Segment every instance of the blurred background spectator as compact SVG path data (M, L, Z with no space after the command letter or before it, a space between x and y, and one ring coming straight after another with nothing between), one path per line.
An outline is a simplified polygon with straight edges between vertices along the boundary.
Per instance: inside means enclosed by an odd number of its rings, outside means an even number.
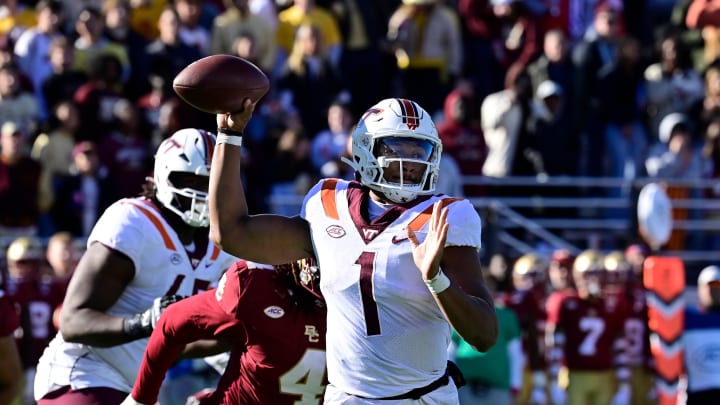
M6 285L7 292L10 298L19 309L20 327L15 334L24 370L23 404L33 404L33 384L36 365L44 349L57 332L57 326L53 324L53 313L62 303L66 288L66 283L55 278L46 261L43 247L40 241L34 237L21 237L14 240L8 248L6 256L8 279Z
M29 135L15 123L7 120L0 128L0 232L5 236L35 235L38 231L40 216L48 210L52 204L53 194L50 182L41 164L31 158L29 154Z

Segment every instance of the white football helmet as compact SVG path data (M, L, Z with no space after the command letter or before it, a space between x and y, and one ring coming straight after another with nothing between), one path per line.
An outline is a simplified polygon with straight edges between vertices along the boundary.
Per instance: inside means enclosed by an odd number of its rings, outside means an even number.
M182 172L207 177L208 181L212 155L216 141L215 135L204 130L188 128L177 131L170 137L164 140L158 148L155 156L154 175L154 182L157 200L170 210L178 215L189 225L195 227L209 227L209 209L207 203L208 192L191 188L177 188L170 179L172 173ZM189 208L184 209L188 204L182 205L179 197L185 197L190 201Z
M405 203L413 200L419 195L433 194L437 183L442 145L436 127L429 114L416 103L408 99L389 98L381 101L366 111L358 123L352 135L352 160L346 158L342 159L355 170L361 183L382 194L390 200L397 203ZM403 174L403 166L407 163L419 163L425 165L425 170L420 181L415 184L405 180ZM410 156L402 156L394 146L402 142L412 142L414 148L423 152ZM396 181L390 181L385 178L384 171L390 164L396 162L400 165L400 178Z

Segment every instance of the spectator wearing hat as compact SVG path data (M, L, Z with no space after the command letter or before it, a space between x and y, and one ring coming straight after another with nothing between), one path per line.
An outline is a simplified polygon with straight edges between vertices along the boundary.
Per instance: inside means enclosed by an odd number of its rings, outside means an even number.
M101 164L95 144L89 141L82 141L75 146L72 152L74 164L69 175L59 177L56 183L55 193L57 197L51 212L52 219L58 231L67 231L76 237L86 237L100 215L111 203L117 199L117 195L108 178L107 169Z
M546 80L539 84L534 97L532 107L533 112L531 121L533 129L533 140L530 147L535 155L534 164L536 173L542 173L553 176L562 175L577 175L579 163L578 159L579 145L571 130L568 108L570 103L566 93L558 83L551 80ZM553 194L564 193L562 189L549 189Z
M33 403L33 384L36 365L45 347L57 332L52 320L54 310L61 305L65 294L65 284L54 277L45 260L44 249L39 240L34 237L19 237L10 244L7 250L6 256L8 271L8 280L6 284L6 291L19 310L20 328L15 334L23 366L25 382L23 392L24 404Z
M51 185L48 177L44 173L42 165L29 156L28 135L11 120L3 124L0 130L0 234L7 236L33 235L37 233L41 214L46 213L52 204L53 198Z
M685 312L685 326L682 338L682 346L684 350L685 368L687 379L687 405L694 405L715 404L720 396L720 358L717 354L720 349L719 339L720 335L720 267L712 265L703 269L697 278L698 307L688 307Z
M690 123L686 115L679 113L671 113L660 122L659 129L659 141L651 149L645 162L645 166L648 176L659 178L676 178L693 179L702 177L704 163L699 152L693 145Z

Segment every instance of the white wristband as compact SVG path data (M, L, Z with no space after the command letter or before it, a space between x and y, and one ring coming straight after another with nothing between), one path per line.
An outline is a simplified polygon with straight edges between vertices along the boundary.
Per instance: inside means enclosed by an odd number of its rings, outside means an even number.
M234 145L239 147L242 146L242 138L241 136L229 135L223 134L221 133L216 135L216 145L223 144L227 144Z
M451 283L450 279L442 272L441 268L436 275L432 279L428 280L424 280L424 281L431 293L437 295L445 290L450 287Z

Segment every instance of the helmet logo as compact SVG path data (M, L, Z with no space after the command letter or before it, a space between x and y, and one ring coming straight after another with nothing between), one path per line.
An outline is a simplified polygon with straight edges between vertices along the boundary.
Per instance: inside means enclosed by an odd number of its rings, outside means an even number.
M346 235L346 231L341 226L337 225L332 225L327 228L326 227L326 231L330 237L335 238L340 238Z
M401 117L403 121L407 126L409 130L414 130L418 128L420 122L420 118L417 109L415 105L412 101L405 99L398 99L401 110Z
M361 121L363 121L369 117L369 116L377 114L381 114L384 110L380 108L376 108L374 107L369 109L364 113L364 114L361 119Z

